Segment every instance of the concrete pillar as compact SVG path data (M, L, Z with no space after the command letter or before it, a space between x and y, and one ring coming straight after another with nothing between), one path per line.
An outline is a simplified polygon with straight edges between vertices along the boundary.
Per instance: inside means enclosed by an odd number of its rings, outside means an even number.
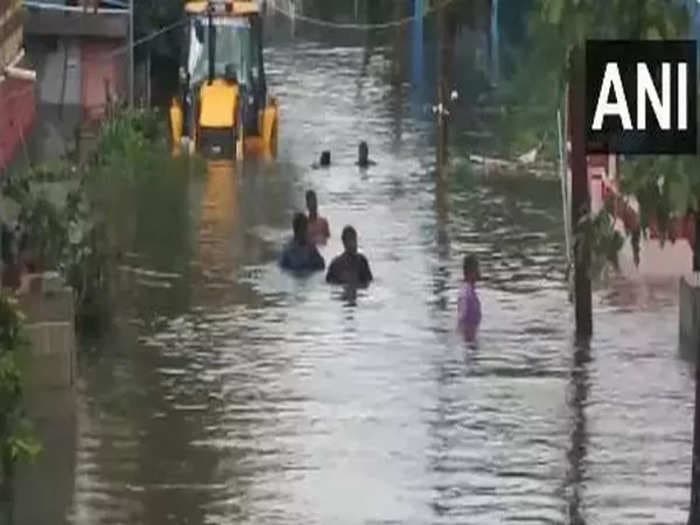
M32 47L32 57L37 63L37 74L40 102L46 104L72 106L79 107L81 103L81 51L79 39L74 37L57 37L57 43L55 48L35 43Z

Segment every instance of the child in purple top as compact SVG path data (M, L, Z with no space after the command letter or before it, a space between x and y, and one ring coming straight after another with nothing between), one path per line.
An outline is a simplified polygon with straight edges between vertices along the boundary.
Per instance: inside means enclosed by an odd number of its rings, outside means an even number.
M460 291L458 299L458 326L468 340L474 340L481 321L481 305L476 290L476 282L480 277L479 266L478 259L473 255L466 255L463 261L463 270L464 282Z

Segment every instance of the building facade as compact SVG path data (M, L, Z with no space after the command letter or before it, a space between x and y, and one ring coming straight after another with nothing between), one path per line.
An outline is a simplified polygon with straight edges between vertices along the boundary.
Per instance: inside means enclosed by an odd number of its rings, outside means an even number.
M127 10L98 7L97 2L75 7L58 2L52 3L25 1L26 15L26 30L30 55L37 68L40 103L45 104L81 108L82 120L100 119L109 100L124 99L126 90L128 18Z
M21 0L0 0L0 167L0 171L4 171L26 143L36 116L35 89L35 73L27 67L23 46L24 39L23 24L24 19Z

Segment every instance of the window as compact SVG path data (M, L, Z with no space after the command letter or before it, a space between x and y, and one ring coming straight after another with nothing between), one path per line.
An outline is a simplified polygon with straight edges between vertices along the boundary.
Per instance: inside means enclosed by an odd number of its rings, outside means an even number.
M256 65L250 62L252 57L251 34L250 26L247 20L235 18L214 17L212 21L214 26L215 36L214 63L214 73L216 78L224 76L229 65L234 68L239 84L250 84L251 68ZM209 70L209 33L208 20L205 16L194 20L190 29L190 46L188 60L188 69L192 83L196 84L207 79ZM196 24L201 24L201 30L196 29ZM198 30L201 42L197 37Z

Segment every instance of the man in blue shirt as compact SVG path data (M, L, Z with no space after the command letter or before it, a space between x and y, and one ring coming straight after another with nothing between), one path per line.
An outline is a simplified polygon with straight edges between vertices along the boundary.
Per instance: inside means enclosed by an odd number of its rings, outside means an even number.
M325 267L325 261L313 243L309 242L308 235L308 220L305 214L301 213L295 213L292 224L293 230L293 238L288 242L283 251L280 258L279 263L283 269L295 272L310 272L323 270Z

